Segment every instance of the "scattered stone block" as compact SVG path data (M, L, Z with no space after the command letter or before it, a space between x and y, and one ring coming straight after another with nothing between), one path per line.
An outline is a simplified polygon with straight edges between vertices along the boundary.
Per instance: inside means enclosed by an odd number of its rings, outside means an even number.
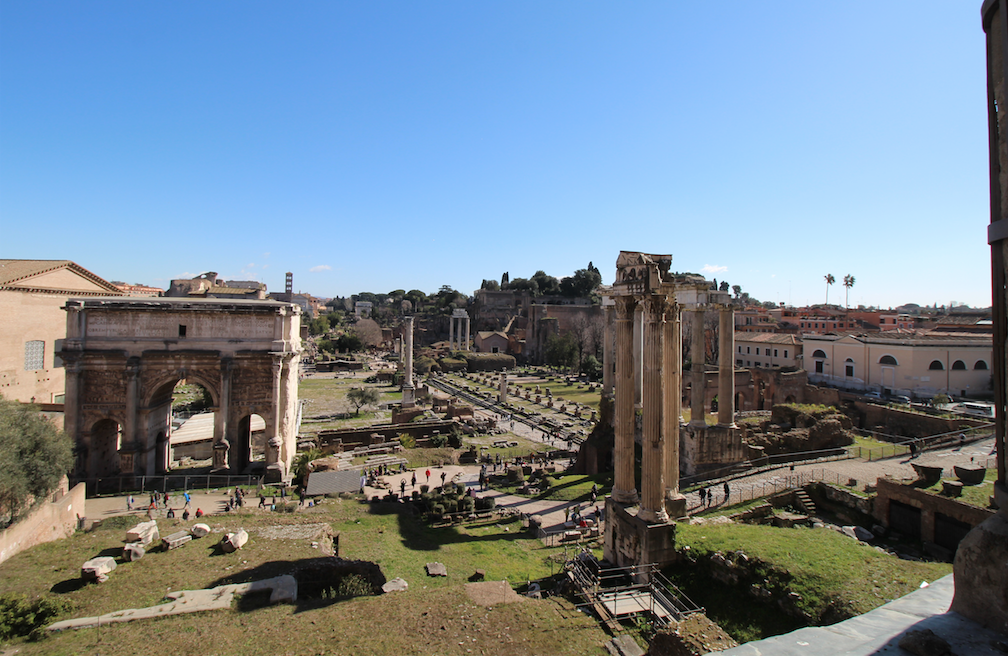
M845 526L840 529L843 534L855 539L866 542L875 538L874 534L870 531L859 526Z
M962 490L964 483L960 481L942 480L943 493L948 496L957 497L961 496Z
M208 535L211 531L210 527L204 523L196 523L191 529L191 533L193 537L197 539Z
M231 553L243 547L248 540L248 533L243 529L239 529L237 532L227 533L221 541L221 547L225 553Z
M445 565L438 562L426 563L426 569L428 576L434 577L435 576L447 577L448 575L447 569Z
M385 583L382 587L382 593L388 593L402 591L406 591L408 588L408 583L402 578L397 577Z
M179 547L192 540L192 536L188 531L182 530L165 537L162 539L162 543L166 550L171 550Z
M145 549L143 544L139 542L127 543L123 548L123 559L129 562L133 562L142 558L145 554Z
M156 521L141 522L135 526L126 533L125 542L129 543L138 542L144 545L148 545L156 541L160 538Z
M115 569L117 565L113 557L105 556L100 556L85 562L81 568L81 575L82 579L90 581L104 582L108 580L108 574Z
M954 466L954 470L956 477L965 485L971 486L981 484L985 481L986 471L984 468L980 468L960 466Z

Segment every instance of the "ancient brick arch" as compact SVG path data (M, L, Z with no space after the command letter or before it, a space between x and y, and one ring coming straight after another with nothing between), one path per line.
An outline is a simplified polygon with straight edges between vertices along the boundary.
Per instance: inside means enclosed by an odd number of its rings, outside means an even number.
M181 378L201 385L211 396L214 414L214 470L240 473L249 467L251 454L247 418L256 413L266 421L266 475L271 481L287 477L295 452L298 367L300 360L300 309L295 305L269 301L230 301L220 300L99 298L67 302L67 337L60 353L66 367L65 431L74 439L77 451L76 478L89 479L117 474L122 476L155 475L168 471L172 389Z

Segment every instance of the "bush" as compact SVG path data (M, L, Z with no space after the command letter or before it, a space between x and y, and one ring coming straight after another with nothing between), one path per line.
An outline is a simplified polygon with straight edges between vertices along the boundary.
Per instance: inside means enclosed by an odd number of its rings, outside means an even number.
M435 435L430 438L430 441L433 447L438 448L442 448L448 445L449 439L448 435L442 435L438 434L440 435Z
M444 517L445 511L445 506L439 503L433 505L430 511L432 519L439 520Z
M421 484L420 487L421 495L429 493L431 487L427 484Z
M467 364L465 360L446 357L439 361L441 371L448 372L454 372L465 371L467 368Z
M475 499L475 510L491 510L496 506L495 498L491 497L480 497Z
M65 600L56 598L40 598L30 603L25 597L14 594L0 595L0 639L7 640L13 637L27 636L35 633L35 638L40 635L37 630L48 624L52 618L71 609L73 604Z
M416 439L412 435L405 433L400 433L398 437L400 443L403 448L407 448L411 449L416 447Z
M459 503L459 512L471 513L475 510L475 500L471 497L465 496L467 497L463 497Z

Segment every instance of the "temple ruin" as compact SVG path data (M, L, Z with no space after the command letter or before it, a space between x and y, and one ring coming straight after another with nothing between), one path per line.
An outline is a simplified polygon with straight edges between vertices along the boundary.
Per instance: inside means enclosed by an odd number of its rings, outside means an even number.
M674 519L685 516L685 501L679 490L680 471L695 472L744 461L740 434L734 423L733 311L728 293L714 289L712 284L699 276L670 274L671 256L622 251L617 259L615 284L604 292L605 323L603 394L614 397L613 423L615 442L613 457L615 473L613 491L606 504L605 558L621 566L671 562L674 558ZM707 426L704 393L705 313L715 311L719 313L719 398L717 426ZM690 423L684 426L680 417L683 387L682 320L684 312L691 322ZM635 443L641 447L640 491L635 486Z
M75 477L80 481L119 476L161 475L169 471L172 393L180 379L200 384L211 397L214 412L213 469L218 472L244 473L251 466L251 416L263 417L266 427L265 477L272 482L287 479L295 452L298 371L301 351L299 307L275 301L238 301L213 299L119 298L70 299L67 303L67 336L59 353L66 369L65 431L73 440L76 451Z

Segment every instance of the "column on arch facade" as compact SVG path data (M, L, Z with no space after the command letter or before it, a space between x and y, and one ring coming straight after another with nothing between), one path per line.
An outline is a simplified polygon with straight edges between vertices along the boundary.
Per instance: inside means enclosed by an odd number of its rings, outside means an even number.
M649 522L666 522L668 518L663 499L665 490L664 475L666 437L663 432L664 398L663 388L664 346L664 325L665 297L656 295L647 298L641 303L643 324L642 365L642 401L643 405L642 446L641 502L638 517Z
M719 308L719 381L718 404L718 425L723 426L734 427L734 319L732 306L725 304Z
M230 442L228 438L230 426L230 408L232 375L235 365L233 359L229 357L221 359L220 368L221 377L220 394L214 427L214 462L213 466L214 470L229 468L228 457Z
M635 300L630 297L616 297L616 338L615 411L614 484L612 494L613 501L630 505L638 500L634 476L634 398L635 394L633 344Z

